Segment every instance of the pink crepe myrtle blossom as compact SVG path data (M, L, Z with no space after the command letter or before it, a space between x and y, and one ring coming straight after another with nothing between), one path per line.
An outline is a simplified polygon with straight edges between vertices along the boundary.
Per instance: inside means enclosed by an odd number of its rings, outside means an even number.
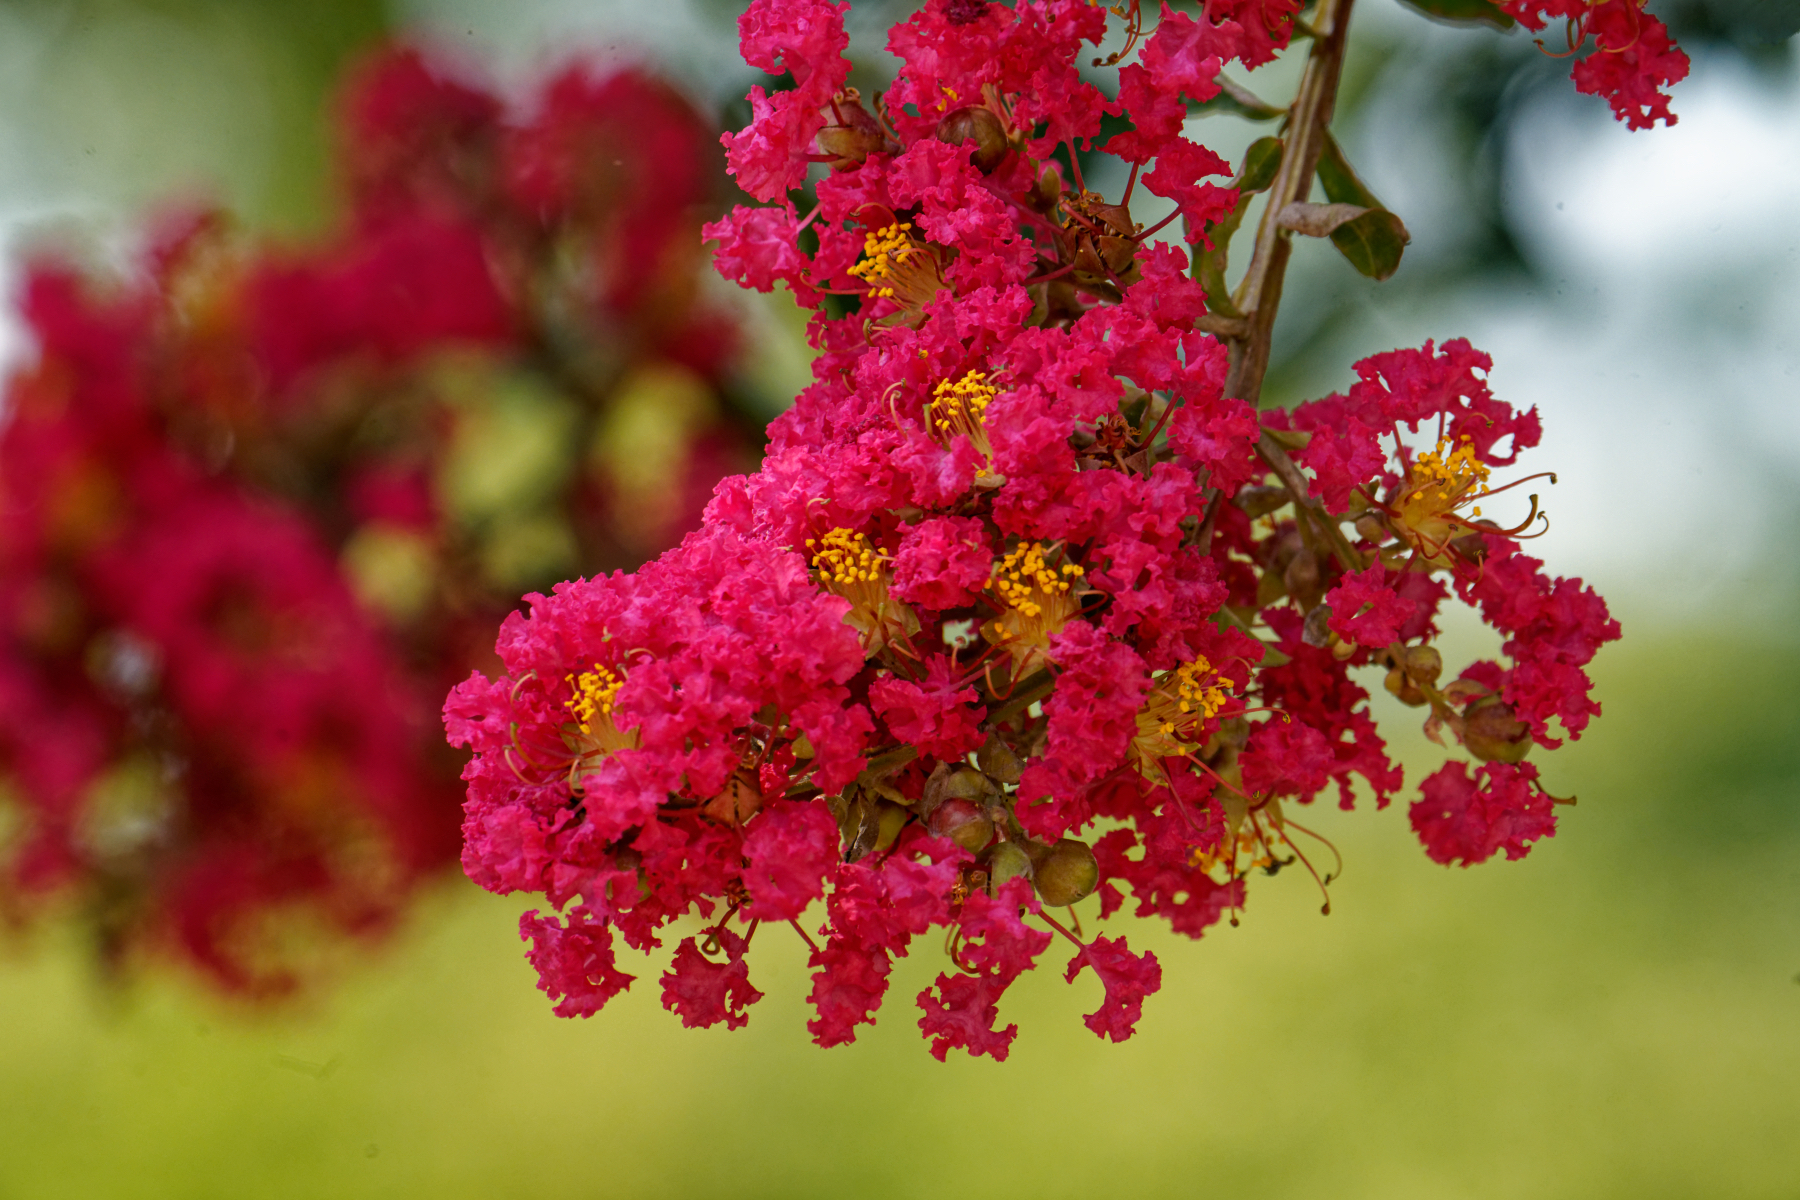
M814 381L771 426L764 467L716 489L703 529L641 571L564 583L502 627L499 676L471 675L444 710L451 742L467 748L469 874L494 891L541 891L569 909L565 933L535 916L526 930L547 991L583 1017L624 985L595 921L642 948L690 913L702 926L678 944L663 1000L686 1024L740 1023L757 994L745 973L751 941L787 924L809 947L814 1040L847 1043L883 1004L894 959L934 932L950 965L917 999L929 1050L1006 1058L1019 1032L1001 1010L1008 988L1063 942L1070 981L1092 973L1105 997L1086 1025L1113 1042L1131 1036L1163 978L1157 957L1074 920L1072 907L1095 894L1100 921L1133 907L1192 938L1243 909L1250 873L1294 868L1329 883L1336 851L1301 819L1321 795L1384 806L1404 787L1358 678L1373 668L1403 703L1429 709L1425 733L1483 763L1474 782L1458 760L1427 778L1411 813L1428 854L1441 863L1520 855L1554 829L1554 808L1525 754L1579 734L1596 711L1584 667L1620 630L1591 588L1545 575L1517 546L1539 530L1537 499L1516 503L1517 461L1539 442L1539 417L1490 393L1487 357L1460 339L1362 359L1348 393L1261 413L1238 381L1252 321L1227 314L1192 268L1239 203L1230 165L1187 135L1187 106L1218 94L1221 65L1266 63L1300 28L1295 0L1218 0L1193 15L1061 0L931 0L889 33L899 76L879 98L849 89L839 8L812 0L754 0L740 22L747 62L794 79L726 142L751 204L709 226L723 273L754 289L785 283L813 313ZM1453 596L1502 633L1500 655L1447 680L1433 638ZM1129 208L1138 187L1175 202L1189 251L1155 241ZM1079 174L1089 153L1112 154L1129 168L1121 195L1101 196ZM1127 49L1096 60L1111 20ZM1101 144L1103 117L1129 123Z

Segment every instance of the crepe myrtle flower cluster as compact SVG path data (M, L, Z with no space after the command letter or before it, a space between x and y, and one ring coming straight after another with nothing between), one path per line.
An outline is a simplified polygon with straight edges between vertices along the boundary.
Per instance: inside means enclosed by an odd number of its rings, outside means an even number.
M756 0L739 21L745 58L792 86L750 96L755 119L725 142L737 180L757 200L709 228L727 276L765 291L779 281L814 308L815 381L773 425L763 469L720 484L699 531L641 571L562 583L500 629L501 676L472 675L446 702L449 740L470 748L463 865L488 890L542 893L556 911L522 918L531 959L560 1016L590 1016L634 980L616 961L617 941L649 951L678 917L700 915L660 978L663 1002L688 1026L742 1025L757 998L746 953L763 925L790 925L810 946L814 1040L839 1045L876 1017L895 959L926 934L943 940L948 966L917 999L930 1049L1005 1057L1018 1030L998 1018L1001 995L1061 937L1074 946L1066 977L1093 971L1105 998L1084 1020L1099 1037L1124 1040L1162 978L1156 956L1084 930L1072 907L1092 895L1102 920L1129 904L1192 938L1243 907L1248 876L1291 866L1327 883L1333 851L1296 816L1322 795L1383 806L1403 788L1354 673L1375 666L1397 698L1427 712L1426 734L1465 753L1422 781L1411 820L1432 859L1464 865L1519 855L1555 829L1556 809L1526 754L1579 735L1596 712L1585 666L1619 630L1599 596L1519 549L1542 525L1514 462L1539 441L1539 418L1490 394L1487 357L1459 340L1364 359L1348 393L1265 414L1226 390L1234 364L1183 249L1153 241L1128 207L1139 188L1172 203L1196 254L1240 201L1225 161L1182 135L1188 103L1213 99L1224 62L1266 63L1299 26L1292 0L1207 3L1197 16L1058 0L933 0L888 36L900 76L874 105L849 86L841 7L822 0ZM1441 605L1455 594L1503 637L1499 656L1449 672L1433 645ZM1127 118L1102 149L1129 164L1129 184L1111 199L1084 188L1070 149L1096 143L1105 116ZM1098 60L1095 49L1122 18L1128 50ZM1086 68L1124 61L1110 96Z
M395 48L363 65L341 110L348 221L321 245L260 246L215 212L181 217L158 231L133 275L107 280L46 258L23 281L21 316L36 342L35 360L7 382L0 455L0 912L15 923L64 904L84 916L108 967L147 956L184 963L227 992L265 997L293 989L338 938L389 928L422 882L456 861L461 785L436 720L443 693L488 655L492 630L534 574L544 587L571 569L639 562L691 528L718 478L752 461L751 436L723 418L713 398L731 362L732 323L693 298L707 198L724 183L714 132L670 87L641 71L564 73L521 115L411 50ZM657 434L669 446L655 488L633 492L583 464L610 410L645 375L680 381L713 412ZM491 469L469 487L470 444L491 454L500 416L487 397L536 391L574 415L573 462L543 463L520 497L497 496ZM573 560L495 566L494 548L550 523L579 551Z

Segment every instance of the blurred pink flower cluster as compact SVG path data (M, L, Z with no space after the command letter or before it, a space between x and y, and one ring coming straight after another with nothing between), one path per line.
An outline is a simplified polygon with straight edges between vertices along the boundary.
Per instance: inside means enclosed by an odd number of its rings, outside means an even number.
M894 959L928 931L945 930L950 966L917 1000L930 1049L1005 1057L1018 1029L999 1023L998 1000L1060 934L1075 946L1067 977L1093 970L1105 996L1086 1024L1113 1041L1129 1037L1162 975L1155 956L1053 914L1096 893L1102 920L1127 903L1192 937L1242 906L1251 870L1309 869L1332 851L1294 816L1326 790L1383 805L1403 786L1353 672L1378 664L1390 691L1482 765L1452 762L1425 780L1412 820L1432 858L1451 863L1520 855L1556 823L1526 752L1579 734L1595 711L1584 666L1619 627L1581 581L1551 578L1517 548L1537 516L1496 476L1539 441L1539 420L1490 394L1487 358L1460 340L1365 359L1348 394L1264 414L1226 390L1236 351L1200 327L1215 319L1185 252L1155 241L1129 209L1139 187L1171 204L1197 254L1238 206L1246 175L1183 134L1188 105L1217 97L1221 65L1266 63L1296 30L1293 2L1208 4L1198 17L1165 10L1151 32L1135 4L1110 11L1081 0L932 0L888 36L900 76L872 108L850 85L842 7L825 0L755 0L739 22L745 60L792 85L751 94L752 123L725 141L738 182L758 200L709 227L725 275L763 291L780 282L813 308L814 382L773 425L763 469L720 484L700 530L644 569L564 583L501 627L502 674L470 676L444 710L452 743L472 747L463 865L484 888L543 893L561 915L526 914L530 956L561 1015L590 1015L633 981L617 964L615 938L646 950L684 913L703 915L661 979L663 1002L688 1025L742 1024L754 1000L746 953L762 924L790 924L811 946L815 1040L845 1043L881 1006ZM1444 679L1436 619L1453 591L1505 638L1500 655ZM1080 147L1115 155L1128 182L1115 200L1087 189ZM1131 58L1109 97L1086 61L1121 24ZM824 898L819 941L800 922ZM816 200L803 213L792 197L810 178ZM1504 528L1483 507L1520 509Z
M698 297L699 226L723 194L714 132L671 87L640 71L562 74L521 114L402 48L364 65L340 109L348 220L317 245L256 244L214 212L168 222L129 279L101 280L48 260L31 270L22 295L37 361L9 382L0 449L0 808L12 830L0 847L0 901L15 920L69 897L92 919L110 960L144 949L183 957L229 989L262 995L292 988L325 933L363 933L389 925L418 884L455 858L460 788L434 719L444 689L490 655L483 642L522 588L567 572L637 562L691 528L716 479L753 462L758 432L720 403L737 342L733 321ZM606 425L624 402L649 410L685 399L683 419L652 427L649 451ZM509 429L518 444L551 446L512 481L493 474ZM655 473L620 480L606 463L647 456Z

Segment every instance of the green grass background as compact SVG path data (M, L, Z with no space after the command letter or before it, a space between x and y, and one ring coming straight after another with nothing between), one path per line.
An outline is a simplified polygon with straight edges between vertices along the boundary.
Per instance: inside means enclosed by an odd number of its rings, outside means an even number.
M1315 814L1349 860L1327 918L1304 875L1255 880L1244 924L1190 944L1147 923L1111 922L1157 950L1166 974L1136 1037L1120 1047L1098 1041L1079 1023L1099 989L1045 968L1016 987L1002 1011L1022 1027L1010 1061L931 1060L918 1036L911 998L943 964L935 942L901 965L882 1023L854 1046L821 1052L807 1042L803 948L769 929L754 950L753 981L768 994L745 1031L686 1031L658 1006L653 970L597 1019L570 1023L550 1015L513 932L521 904L452 885L433 897L398 941L308 1008L248 1015L154 977L121 998L94 988L79 945L40 940L0 973L0 1198L70 1196L271 1197L1011 1196L1784 1197L1800 1194L1800 755L1799 653L1642 630L1596 663L1606 715L1583 741L1543 760L1552 790L1580 793L1558 836L1523 861L1462 870L1431 865L1414 844L1402 811ZM1410 713L1391 709L1396 744L1424 748Z

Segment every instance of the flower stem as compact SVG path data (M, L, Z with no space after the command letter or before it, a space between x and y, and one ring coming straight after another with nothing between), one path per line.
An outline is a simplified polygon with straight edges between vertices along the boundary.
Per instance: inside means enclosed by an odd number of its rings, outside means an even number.
M1232 354L1225 395L1258 404L1269 359L1271 336L1291 246L1291 232L1279 226L1277 217L1288 204L1307 200L1335 106L1353 0L1321 0L1312 25L1316 35L1288 121L1284 154L1258 227L1253 257L1233 300L1246 317L1247 328L1242 335L1227 337Z

